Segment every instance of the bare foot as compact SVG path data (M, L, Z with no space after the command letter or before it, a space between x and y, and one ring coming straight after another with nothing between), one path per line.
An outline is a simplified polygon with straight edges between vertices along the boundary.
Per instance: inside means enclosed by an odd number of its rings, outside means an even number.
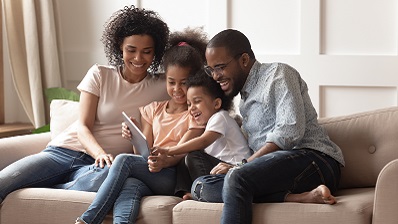
M84 222L79 219L81 218L77 218L75 222L75 224L84 224Z
M324 185L319 185L318 187L309 192L305 192L300 194L289 194L286 198L285 202L293 202L308 203L329 204L333 204L337 203L335 198L331 193L328 187Z
M192 196L191 193L185 193L183 197L181 198L184 200L192 200Z

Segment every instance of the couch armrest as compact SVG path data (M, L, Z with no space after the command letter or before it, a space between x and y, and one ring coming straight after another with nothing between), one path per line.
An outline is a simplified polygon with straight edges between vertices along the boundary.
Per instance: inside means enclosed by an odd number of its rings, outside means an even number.
M375 194L373 214L373 219L372 224L392 224L397 223L398 217L398 201L396 198L398 194L398 158L388 163L381 171L378 177L375 190Z
M45 133L24 135L12 137L4 138L0 138L0 170L1 170L8 165L26 156L42 151L50 140L51 136L49 132Z

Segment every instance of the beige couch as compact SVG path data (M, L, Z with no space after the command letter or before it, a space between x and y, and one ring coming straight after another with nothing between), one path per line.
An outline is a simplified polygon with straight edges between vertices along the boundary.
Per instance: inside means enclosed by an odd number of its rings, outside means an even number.
M398 194L398 106L374 111L339 117L320 119L320 123L326 128L331 138L342 148L346 162L346 167L342 169L342 176L340 189L336 194L338 203L334 205L287 203L266 203L254 205L254 216L253 223L279 224L284 223L303 223L307 224L316 223L383 224L398 223L398 202L396 198ZM7 196L0 208L0 224L16 223L20 224L27 223L31 224L72 223L88 206L94 197L95 193L53 189L37 189L29 188L16 191ZM169 196L151 196L143 199L140 213L137 223L164 224L172 223L177 224L208 224L219 223L222 208L222 204L191 201L182 201L178 198ZM50 139L50 133L29 135L0 139L0 169L21 157L41 151ZM110 213L104 223L112 223L112 218Z

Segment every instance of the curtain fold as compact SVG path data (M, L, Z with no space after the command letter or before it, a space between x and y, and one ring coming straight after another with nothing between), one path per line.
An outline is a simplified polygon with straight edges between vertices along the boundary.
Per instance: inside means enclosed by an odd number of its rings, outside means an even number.
M26 113L32 123L36 128L46 124L46 111L47 103L45 102L44 89L52 87L61 87L61 78L54 15L54 6L52 0L3 0L4 19L6 39L6 44L8 44L11 73L16 91Z

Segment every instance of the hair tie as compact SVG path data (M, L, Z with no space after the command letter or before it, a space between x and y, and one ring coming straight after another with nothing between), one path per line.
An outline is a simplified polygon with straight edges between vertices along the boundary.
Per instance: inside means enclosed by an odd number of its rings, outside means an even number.
M179 41L178 46L191 46L186 42L180 42Z

